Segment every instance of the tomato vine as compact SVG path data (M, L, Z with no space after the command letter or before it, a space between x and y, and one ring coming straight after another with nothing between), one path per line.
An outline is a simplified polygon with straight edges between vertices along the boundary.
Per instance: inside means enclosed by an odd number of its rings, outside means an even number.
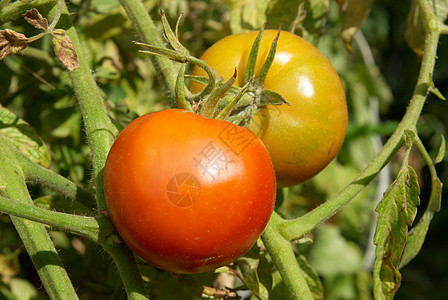
M148 295L135 256L121 240L108 217L103 215L106 209L103 187L103 171L107 155L118 130L111 121L94 77L90 69L88 57L83 54L81 42L76 29L71 22L65 1L36 1L29 3L16 1L0 12L0 24L13 19L26 9L42 6L51 7L48 16L55 17L58 6L62 14L57 24L58 28L63 29L76 50L79 66L69 75L83 120L85 134L91 150L95 191L88 190L31 160L9 145L7 138L0 134L0 212L10 215L36 268L50 298L78 299L76 293L43 224L75 233L101 245L112 258L120 274L129 299L148 299ZM424 43L419 74L414 90L405 114L395 130L381 150L365 169L360 172L352 181L336 195L299 218L286 220L274 211L261 239L273 263L280 274L292 298L299 299L314 299L313 293L304 270L299 263L291 243L303 238L321 224L333 216L365 188L391 160L406 141L409 150L414 144L420 152L430 171L432 186L429 204L422 218L407 235L408 243L403 249L403 259L399 266L404 265L417 255L424 240L421 236L426 234L431 218L440 208L440 196L442 185L437 175L435 165L440 159L432 159L418 136L417 127L426 99L430 93L441 96L432 80L440 35L448 34L448 27L439 20L430 1L416 0L424 20ZM208 116L214 116L214 105L219 97L231 88L232 81L214 86L216 79L212 70L207 70L209 87L195 97L186 90L183 80L184 68L157 54L150 59L161 76L161 81L171 106L175 103L191 111L197 110L198 106L192 105L186 98L199 100L211 95L210 106L204 104L202 113ZM74 201L87 202L95 199L98 213L94 216L84 216L50 211L33 205L26 183L37 183ZM166 49L162 38L142 2L138 0L119 0L142 41L159 49ZM386 298L381 275L377 274L374 284L375 297L379 299ZM234 106L230 105L214 117L226 118ZM201 64L197 59L184 53L185 61ZM377 243L381 243L381 238L388 238L379 227ZM232 101L236 102L246 91L247 85ZM248 76L244 82L251 84L252 77ZM408 197L414 201L419 197L414 194ZM381 258L377 258L377 266L382 267ZM442 146L439 155L445 155ZM397 182L398 186L408 183Z

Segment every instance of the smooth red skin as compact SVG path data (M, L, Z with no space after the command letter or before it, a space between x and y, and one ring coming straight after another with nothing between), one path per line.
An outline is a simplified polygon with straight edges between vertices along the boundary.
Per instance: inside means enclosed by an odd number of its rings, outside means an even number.
M255 116L249 128L261 138L271 155L275 170L278 186L291 186L302 182L314 176L332 161L341 147L345 137L348 119L347 108L344 90L338 75L329 62L315 47L303 39L291 33L282 31L280 35L274 60L265 80L264 87L279 93L292 105L268 106L260 110ZM248 32L228 36L215 43L201 57L207 64L226 80L232 76L237 68L237 76L235 85L242 86L250 50L258 32ZM257 74L265 60L277 30L265 30L260 46L255 70ZM190 87L194 93L199 91L204 87L193 82ZM205 72L196 66L192 74L206 76Z
M207 119L192 113L177 109L170 109L159 112L148 114L138 118L129 124L116 139L109 153L104 170L104 190L109 214L120 235L129 247L141 257L155 266L176 273L194 273L205 272L227 264L244 254L256 241L266 226L274 207L276 190L275 175L269 155L261 140L248 130L242 128L244 137L255 138L238 156L217 137L230 123L223 121ZM202 186L199 200L189 207L178 207L168 200L166 188L168 182L175 174L188 172L197 178ZM214 181L198 166L194 159L209 141L220 148L231 161L226 170L219 174Z

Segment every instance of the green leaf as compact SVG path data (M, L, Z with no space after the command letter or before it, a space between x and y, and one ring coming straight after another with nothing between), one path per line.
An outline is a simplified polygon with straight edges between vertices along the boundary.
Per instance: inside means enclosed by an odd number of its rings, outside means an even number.
M303 8L303 5L305 1L301 0L297 1L279 0L270 0L267 6L266 12L267 28L278 28L280 25L285 31L298 17L304 19L306 13Z
M17 278L13 278L10 282L9 284L10 284L11 291L17 298L18 299L25 300L29 300L36 299L39 295L39 294L36 288L28 281L24 279Z
M442 134L441 139L442 139L437 156L436 157L434 160L434 164L437 164L441 162L444 158L446 154L446 141L443 135Z
M269 265L264 252L260 251L258 246L256 243L244 256L239 258L236 262L240 269L244 278L246 286L251 290L253 295L258 299L269 300L269 294L271 290L272 286L272 278L271 269Z
M354 274L362 268L362 254L358 246L348 241L342 236L339 228L331 225L322 225L315 230L315 236L313 244L310 246L311 252L309 256L309 261L312 267L322 276L334 276L346 274Z
M284 99L280 94L271 90L266 90L266 89L262 91L261 95L260 104L259 103L260 106L273 105L279 105L283 104L292 105Z
M0 137L2 137L12 146L17 149L33 161L45 167L50 167L51 159L47 147L32 127L9 110L0 105Z
M400 269L407 265L413 258L417 256L425 240L429 225L432 220L434 213L440 210L441 201L442 197L442 184L438 178L432 181L432 188L431 195L428 206L425 212L422 217L419 221L418 224L413 227L409 234L403 254L400 263L399 267Z
M230 27L232 33L237 33L255 30L259 29L265 21L266 17L265 13L269 0L247 0L243 1L237 0L227 0L226 2L229 9L230 16Z
M425 34L424 21L422 13L417 0L413 0L411 4L411 8L408 15L407 20L405 34L405 40L409 47L420 57L422 56L423 52L423 48L425 41ZM443 23L446 19L448 15L448 1L444 0L434 0L432 4L434 7L435 14L438 20Z
M327 20L327 15L329 10L330 0L318 0L308 1L302 0L298 1L278 0L270 1L266 11L267 28L274 28L276 29L281 25L283 29L297 34L301 36L312 43L315 43L322 34Z
M408 235L408 226L411 226L416 215L419 202L419 187L416 174L412 167L406 164L408 159L411 147L408 147L407 152L403 165L396 179L384 194L384 197L377 207L378 218L374 241L377 247L373 273L374 277L374 292L376 299L392 299L401 284L401 275L398 268L407 239Z
M373 3L373 0L346 0L346 9L344 13L343 20L343 24L342 28L341 37L345 44L347 49L351 52L353 51L351 44L355 34L362 26L370 12L370 9Z

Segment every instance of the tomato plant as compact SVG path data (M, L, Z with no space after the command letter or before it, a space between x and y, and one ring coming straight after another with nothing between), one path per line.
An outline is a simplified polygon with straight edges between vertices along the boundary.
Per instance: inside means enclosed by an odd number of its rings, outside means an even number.
M446 261L444 229L447 214L441 198L446 198L446 103L436 100L447 95L447 27L442 1L410 0L407 15L403 5L389 1L225 1L153 1L131 0L109 1L5 1L0 1L0 266L0 299L93 299L189 299L210 298L235 299L250 296L259 299L353 299L433 298L446 293ZM275 186L273 165L267 149L260 142L277 123L284 125L272 137L281 137L282 156L288 163L287 149L299 140L304 162L320 162L319 151L327 148L334 137L321 138L338 127L323 126L335 118L334 112L346 113L341 95L341 111L333 107L340 82L323 57L303 41L288 41L290 34L281 32L280 42L268 31L256 37L249 55L247 34L239 35L240 41L223 50L225 64L233 64L231 52L246 53L237 63L238 74L221 79L206 63L193 55L225 35L263 28L263 23L270 28L284 27L314 43L322 36L318 45L337 65L348 97L351 125L340 160L308 183L284 189L276 197L278 210L272 212ZM140 261L119 235L142 257L173 272L201 272L225 264L249 248L263 229L262 237L234 263L199 276L172 274ZM185 75L190 63L203 68L207 77ZM113 160L105 161L118 132L138 116L142 116L126 128L112 149ZM188 91L190 80L206 86L198 94ZM185 11L184 18L170 29L179 11ZM176 105L188 112L175 109L144 115ZM137 53L136 44L142 53L156 54L149 60ZM317 88L329 106L320 106ZM293 130L303 123L310 126L301 133ZM151 19L161 10L161 24ZM297 181L278 178L283 186ZM296 82L294 70L305 76ZM295 44L292 53L283 50Z
M112 220L123 239L136 253L149 262L161 268L178 273L193 273L207 271L229 263L243 254L253 245L264 229L274 208L276 186L273 168L269 155L261 140L248 130L225 121L209 119L178 109L171 109L159 112L147 114L135 120L124 129L113 144L106 162L104 174L104 186L107 206Z
M282 31L279 38L275 56L264 83L264 88L280 93L291 105L267 106L259 111L255 116L249 128L263 140L272 158L276 174L278 186L291 186L309 179L323 169L337 154L344 140L348 120L345 94L339 77L327 59L313 46L302 38L288 32ZM258 32L250 32L228 36L215 43L200 58L225 79L230 78L237 68L236 85L242 85L252 45ZM277 31L273 30L265 30L260 46L255 68L255 73L259 72L266 58ZM197 92L203 87L199 84L191 83L192 92ZM193 72L196 75L206 75L202 69L196 67Z

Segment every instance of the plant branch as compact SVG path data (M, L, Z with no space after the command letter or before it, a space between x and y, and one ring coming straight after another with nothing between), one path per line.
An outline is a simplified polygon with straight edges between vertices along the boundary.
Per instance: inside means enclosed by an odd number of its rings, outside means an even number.
M92 152L92 159L96 184L97 205L98 209L106 209L103 184L103 171L108 152L117 133L116 129L112 126L88 63L87 57L83 52L84 48L82 47L75 27L72 25L66 5L64 2L61 19L58 27L62 27L73 43L77 52L79 65L74 71L69 73L76 95L85 126L87 138ZM107 241L101 244L106 251L111 255L119 271L125 287L129 299L137 299L141 298L146 299L146 293L140 273L130 250L124 243L111 247ZM139 13L143 13L146 9L142 8Z
M142 41L148 44L159 47L165 47L162 39L158 30L143 4L141 0L120 0L121 5L122 5L135 28ZM163 57L157 56L151 56L150 58L157 72L160 76L159 81L164 88L166 96L168 99L170 104L173 105L176 103L175 98L175 86L177 75L177 67L169 60Z
M445 24L441 24L440 27L440 33L444 35L447 35L448 33L448 26Z
M38 223L13 216L10 217L33 263L50 299L78 299L77 295L69 278L63 266L58 254L44 225ZM4 197L12 199L16 199L16 203L31 206L33 203L27 189L24 175L16 160L14 151L0 135L0 177L0 193L2 197L0 200L1 205L8 204Z
M15 151L17 160L21 167L28 182L38 183L51 189L72 200L78 201L89 206L93 203L94 199L93 194L79 186L70 180L58 174L53 171L35 163L18 151Z
M62 9L62 13L58 27L64 29L73 43L77 53L79 65L73 72L68 72L72 82L78 103L83 119L87 137L92 153L92 161L96 183L97 209L103 209L107 208L104 199L102 173L107 156L109 150L117 133L110 120L94 78L90 69L87 59L75 28L71 22L67 8L63 1ZM49 13L54 14L55 8Z
M440 33L438 28L427 24L426 40L424 48L421 66L419 74L412 98L405 114L402 120L383 148L371 162L356 178L337 195L323 204L300 218L293 220L283 221L280 225L280 231L285 238L289 240L299 239L312 230L318 225L336 213L368 185L388 162L398 150L403 142L402 138L405 130L409 130L414 131L426 99L431 83L431 78L434 68L438 42ZM433 24L436 18L430 9L428 9L429 3L423 0L419 0L419 4L422 5L426 22Z
M138 269L134 254L129 248L125 246L123 242L117 238L118 239L110 239L104 243L102 245L105 250L113 258L114 262L117 267L123 282L127 295L127 299L132 300L148 300L149 298L146 289L145 289L143 280Z
M81 235L97 243L99 243L111 234L115 232L114 228L110 220L104 217L88 217L52 211L34 206L30 204L24 203L4 197L0 196L0 212L37 222Z
M30 43L39 39L45 35L49 33L52 33L58 23L61 16L62 10L62 6L63 0L58 0L57 5L56 12L54 17L52 21L49 25L47 29L45 31L38 34L32 37L28 38L28 42Z
M277 231L283 220L276 212L274 212L262 236L263 242L276 267L283 279L285 284L289 291L292 299L301 299L305 300L310 299L314 299L307 283L297 262L296 258L292 249L290 241L286 239Z
M58 1L56 0L36 0L32 1L16 1L2 8L0 12L0 24L3 24L7 22L15 19L22 16L23 12L29 9L35 8L46 5L52 5Z

